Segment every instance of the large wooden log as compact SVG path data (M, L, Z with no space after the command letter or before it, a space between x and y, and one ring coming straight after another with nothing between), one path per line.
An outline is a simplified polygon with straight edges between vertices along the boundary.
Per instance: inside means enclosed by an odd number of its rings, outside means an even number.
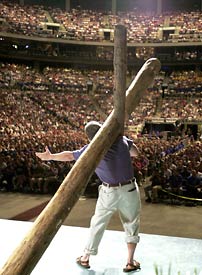
M97 165L122 130L122 126L119 119L116 116L116 112L113 110L101 128L97 133L91 142L88 148L75 164L60 186L58 190L42 213L38 216L31 229L9 258L1 270L0 275L25 275L30 274L48 246L76 202L86 186L90 177L95 169ZM134 107L144 91L152 82L156 73L160 70L160 62L156 59L151 59L145 63L137 76L129 88L126 97L126 113L129 115L134 109Z
M125 110L125 100L126 80L126 71L127 67L126 62L127 62L126 49L127 51L126 42L126 29L124 26L120 25L115 28L115 32L114 53L114 104L114 115L117 119L121 127L121 133L123 134L124 130Z
M129 87L126 92L126 119L132 113L139 104L139 103L142 97L143 98L148 87L152 85L154 80L154 76L160 71L161 65L160 61L158 59L154 58L149 58L144 64L134 79Z

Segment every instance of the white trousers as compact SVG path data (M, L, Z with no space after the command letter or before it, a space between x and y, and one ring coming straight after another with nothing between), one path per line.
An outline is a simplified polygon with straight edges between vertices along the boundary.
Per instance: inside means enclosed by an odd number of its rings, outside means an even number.
M84 252L92 255L96 255L98 251L98 247L103 236L105 230L111 218L115 211L118 211L119 215L121 221L126 235L125 239L127 243L139 243L139 236L140 216L141 204L139 190L137 183L134 178L134 181L127 185L116 187L107 187L102 184L99 188L99 195L93 217L91 218L89 239L86 246Z

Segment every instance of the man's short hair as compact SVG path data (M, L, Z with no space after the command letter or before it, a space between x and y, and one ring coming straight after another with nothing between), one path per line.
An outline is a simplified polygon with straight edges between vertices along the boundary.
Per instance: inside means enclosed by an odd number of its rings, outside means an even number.
M91 121L87 123L85 127L85 132L89 139L90 140L92 140L95 135L101 127L102 125L102 124L96 121Z

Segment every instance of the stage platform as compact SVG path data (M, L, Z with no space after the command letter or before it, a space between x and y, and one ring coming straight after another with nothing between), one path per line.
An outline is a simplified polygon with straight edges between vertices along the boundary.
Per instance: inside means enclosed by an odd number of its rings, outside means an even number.
M82 254L88 232L88 228L65 226L63 225L60 229L31 274L32 275L110 275L126 274L122 270L126 263L126 246L124 242L124 232L107 230L104 235L97 256L92 256L90 262L91 268L87 270L82 269L76 264L75 259ZM202 240L198 239L182 238L164 236L148 234L140 234L141 239L136 251L136 258L141 264L141 270L128 274L149 275L155 275L155 265L164 272L158 274L168 275L169 266L171 264L171 272L169 275L202 275ZM0 267L2 267L15 248L16 248L32 226L32 222L25 222L0 219Z

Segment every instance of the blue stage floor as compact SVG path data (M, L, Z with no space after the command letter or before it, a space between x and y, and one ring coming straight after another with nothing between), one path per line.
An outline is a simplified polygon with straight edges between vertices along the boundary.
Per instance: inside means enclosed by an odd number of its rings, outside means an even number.
M31 274L32 275L103 275L113 275L124 274L122 270L126 263L126 246L124 242L124 233L119 231L114 231L106 230L100 246L99 252L97 256L92 256L90 262L91 268L88 270L84 270L75 263L75 259L82 254L88 232L88 228L62 226L39 262ZM168 275L169 265L171 264L171 272L169 275L202 275L202 240L196 239L182 238L145 234L140 234L141 239L136 251L136 258L141 264L141 270L128 274L149 275L155 275L155 263L163 272L158 274ZM30 222L25 222L6 220L0 219L0 268L5 262L19 244L33 224ZM196 268L197 273L193 272Z

